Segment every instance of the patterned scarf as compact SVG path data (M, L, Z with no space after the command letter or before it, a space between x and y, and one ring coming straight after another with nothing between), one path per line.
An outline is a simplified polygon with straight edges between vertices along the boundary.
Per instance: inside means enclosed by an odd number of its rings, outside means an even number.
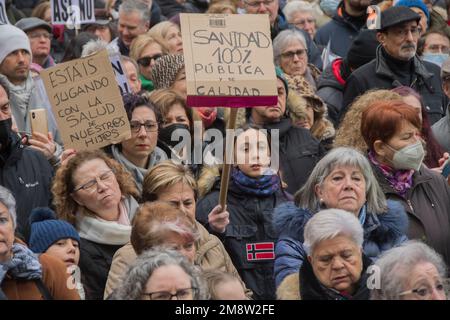
M258 178L252 178L245 175L242 171L237 168L233 169L231 177L234 184L239 190L247 194L258 196L268 196L273 194L280 189L280 179L277 174L262 175Z
M385 178L389 183L389 185L403 197L406 195L407 191L411 188L413 183L412 179L413 173L414 175L414 170L398 170L394 169L387 165L379 163L376 159L372 151L369 151L368 156L369 160L378 168L379 168L381 172Z
M4 263L0 263L0 285L2 282L8 273L13 279L28 280L34 280L42 278L42 268L37 255L25 246L16 242L12 247L13 256L10 260Z

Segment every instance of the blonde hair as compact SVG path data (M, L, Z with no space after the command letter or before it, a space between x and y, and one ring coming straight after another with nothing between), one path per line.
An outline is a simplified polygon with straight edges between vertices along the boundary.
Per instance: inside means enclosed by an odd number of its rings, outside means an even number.
M211 14L220 14L225 13L226 10L230 10L232 14L236 14L237 13L236 6L233 5L229 2L225 2L223 3L219 3L211 4L208 9L206 13Z
M45 14L45 13L51 6L50 1L46 1L39 3L33 10L30 17L36 17L40 19L44 20Z
M242 281L242 280L236 277L231 274L214 270L210 270L206 271L203 271L202 275L206 282L209 290L210 294L212 300L219 300L218 296L217 287L220 284L228 282L236 281L240 283L244 292L245 292L245 286Z
M335 141L333 147L351 147L356 149L363 153L367 153L368 147L361 133L361 120L363 111L371 104L376 101L383 100L387 101L394 100L402 100L402 97L398 94L389 90L382 89L380 90L371 90L360 96L351 104L342 121L340 126L337 131Z
M167 188L171 187L180 182L189 186L193 190L196 198L197 188L197 184L193 175L189 169L181 164L177 164L170 160L166 160L158 164L151 169L144 178L143 185L142 199L145 201L153 201L158 200L158 195Z
M147 34L141 34L132 41L130 48L130 58L134 59L136 61L139 59L142 53L147 46L152 44L154 43L159 44L164 55L165 54L167 53L167 50L163 44L159 41Z
M174 23L170 21L163 21L153 26L146 34L154 39L159 43L165 48L167 48L167 42L166 37L171 27L176 27L179 31L179 26Z
M130 196L138 197L139 194L132 176L125 168L116 161L109 157L101 150L88 151L79 151L74 157L70 159L66 165L60 167L57 171L52 186L53 202L56 208L56 211L59 218L65 220L74 225L76 220L74 215L79 214L88 215L92 216L96 214L85 208L78 213L79 206L72 197L72 193L75 187L73 180L73 176L76 170L84 163L91 160L100 159L104 161L108 167L112 169L119 185L122 196Z
M178 93L171 89L159 89L151 92L149 96L150 100L154 103L160 113L163 120L165 119L168 113L173 106L177 104L181 105L185 111L189 121L190 126L190 130L193 131L194 125L193 120L194 122L194 116L191 108L187 107L185 99L178 94Z

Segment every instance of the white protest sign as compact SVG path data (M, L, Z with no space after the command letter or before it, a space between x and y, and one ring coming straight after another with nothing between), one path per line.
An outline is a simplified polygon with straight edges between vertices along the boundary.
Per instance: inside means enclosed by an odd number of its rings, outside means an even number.
M68 26L69 28L73 28L82 24L91 23L95 22L94 0L51 0L52 24L57 25L63 24Z
M83 58L60 64L42 71L41 76L44 82L47 94L61 134L65 147L80 150L86 149L93 150L128 139L131 135L129 123L108 54L107 49Z
M127 79L126 74L125 68L121 59L120 53L116 53L116 54L109 55L109 58L111 62L112 67L114 71L117 83L118 83L121 94L121 95L132 93L131 90L130 86Z
M3 24L10 24L8 19L6 11L6 7L5 0L0 0L0 25Z

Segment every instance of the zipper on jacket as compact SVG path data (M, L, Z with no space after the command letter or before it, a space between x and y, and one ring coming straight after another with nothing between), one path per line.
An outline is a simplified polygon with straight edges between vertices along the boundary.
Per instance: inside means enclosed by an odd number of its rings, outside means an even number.
M407 202L413 214L414 212L415 214L414 209L410 200L411 199L406 199Z

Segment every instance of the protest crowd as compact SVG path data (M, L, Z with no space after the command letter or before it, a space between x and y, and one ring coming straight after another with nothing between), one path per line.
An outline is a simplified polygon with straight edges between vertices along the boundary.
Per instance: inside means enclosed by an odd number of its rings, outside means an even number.
M90 10L91 21L72 25L63 0L4 0L0 2L0 248L0 300L444 300L448 300L450 250L450 0L91 0L92 8L80 8L83 16ZM275 71L270 90L274 91L274 105L243 106L234 111L219 104L190 106L190 62L186 51L187 38L182 25L185 14L265 15L271 25L267 37L273 59L261 62ZM230 144L233 152L229 180L223 181L225 144L226 130L233 122L238 129ZM210 49L215 49L221 38L208 38ZM219 95L214 87L201 92L203 96ZM111 61L109 77L100 59ZM221 205L223 185L227 191L225 205ZM203 138L209 132L217 132L214 139ZM180 134L188 140L180 146ZM229 88L235 92L246 92L241 88ZM262 47L265 37L257 35ZM260 76L255 68L254 81Z

